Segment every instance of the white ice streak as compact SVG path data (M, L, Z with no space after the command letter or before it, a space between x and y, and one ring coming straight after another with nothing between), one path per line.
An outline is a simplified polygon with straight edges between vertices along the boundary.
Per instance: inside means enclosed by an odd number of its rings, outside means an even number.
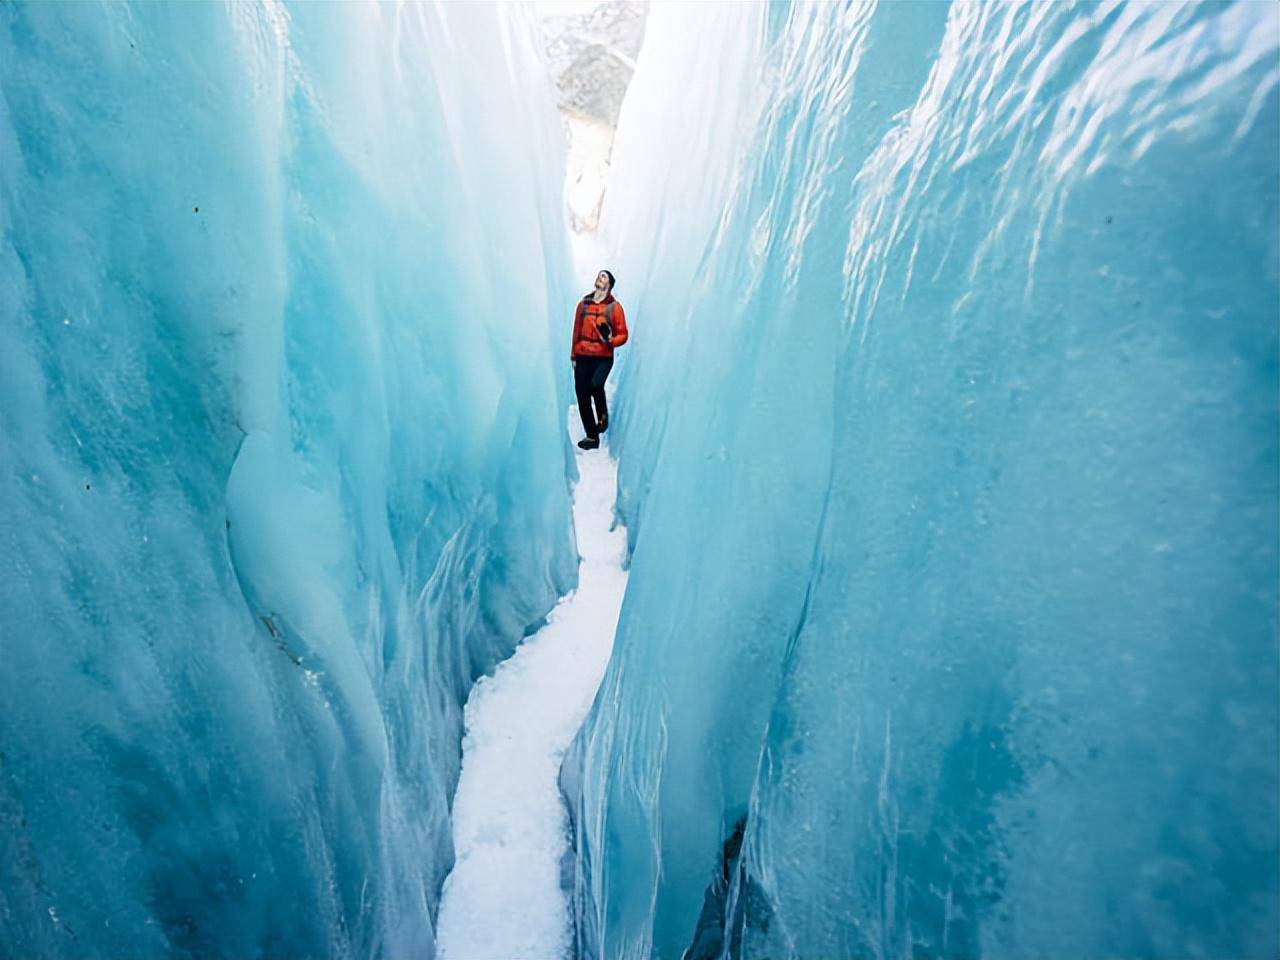
M474 686L466 706L462 769L452 811L456 863L443 888L437 931L439 954L445 960L550 960L570 955L572 918L559 878L561 858L568 849L570 823L556 782L562 758L589 708L609 657L627 576L622 567L625 551L625 527L613 527L615 467L604 448L577 456L580 478L574 492L574 516L581 559L578 590L564 597L551 614L547 625L519 646L515 654Z

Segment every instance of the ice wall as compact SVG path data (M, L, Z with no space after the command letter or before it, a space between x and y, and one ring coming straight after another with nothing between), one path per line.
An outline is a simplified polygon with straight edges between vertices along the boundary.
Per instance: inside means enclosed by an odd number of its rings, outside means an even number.
M1277 591L1278 15L1274 5L872 4L656 5L621 120L604 220L633 337L620 366L611 442L620 453L621 502L634 546L630 581L610 670L562 778L575 799L579 946L587 957L1271 957L1277 948Z
M451 862L447 801L457 774L460 704L475 677L504 655L576 577L566 486L562 305L572 299L561 205L563 141L527 11L509 5L13 4L0 9L0 821L0 955L37 957L430 957L437 890Z

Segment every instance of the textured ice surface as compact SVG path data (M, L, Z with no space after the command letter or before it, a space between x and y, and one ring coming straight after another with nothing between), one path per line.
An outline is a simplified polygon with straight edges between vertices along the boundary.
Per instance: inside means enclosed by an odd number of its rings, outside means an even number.
M578 938L584 957L821 957L1269 957L1277 954L1277 165L1277 7L1266 5L887 4L656 5L618 130L615 170L603 217L634 335L620 363L613 435L633 552L628 596L603 689L567 761L578 773Z
M461 777L452 804L453 835L457 861L442 890L437 941L443 960L554 960L572 955L572 925L569 905L561 884L562 863L569 850L569 823L557 779L563 756L591 704L608 659L626 584L624 528L614 525L615 472L606 448L577 455L580 480L574 490L574 514L577 544L582 558L577 589L551 612L547 626L524 642L493 674L477 681L466 704Z
M563 305L572 299L561 209L562 145L551 90L523 9L482 5L113 4L3 5L0 32L0 955L36 957L427 957L433 953L432 910L452 857L447 802L457 775L462 703L469 689L575 581L564 441Z

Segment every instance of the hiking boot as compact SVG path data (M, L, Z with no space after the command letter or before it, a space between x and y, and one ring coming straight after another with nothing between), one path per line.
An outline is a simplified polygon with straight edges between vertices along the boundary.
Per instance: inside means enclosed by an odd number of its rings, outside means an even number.
M600 442L598 438L587 437L579 441L577 445L582 449L587 450L595 449L600 446Z
M598 429L601 434L607 431L609 421L607 414L599 416L598 421Z

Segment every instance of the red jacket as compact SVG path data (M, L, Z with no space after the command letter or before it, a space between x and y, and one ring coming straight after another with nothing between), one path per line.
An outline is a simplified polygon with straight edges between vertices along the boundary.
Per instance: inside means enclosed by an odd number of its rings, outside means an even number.
M582 356L612 357L613 349L624 344L629 339L623 307L610 293L601 303L595 303L589 294L581 300L576 308L571 349L571 358ZM612 336L609 344L604 343L597 329L598 325L606 322L609 305L612 305Z

